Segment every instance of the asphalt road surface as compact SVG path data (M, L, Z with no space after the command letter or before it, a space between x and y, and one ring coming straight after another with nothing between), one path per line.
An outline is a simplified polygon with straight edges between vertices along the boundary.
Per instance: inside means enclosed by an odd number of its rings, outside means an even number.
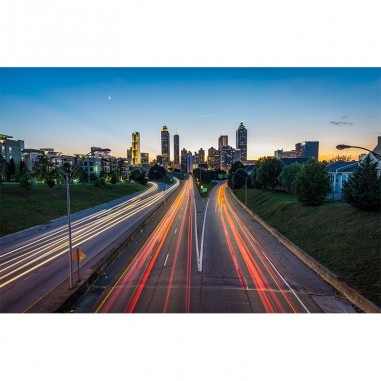
M48 224L0 238L0 312L39 312L40 305L59 287L69 289L68 229L66 217ZM73 263L73 283L86 276L98 260L109 253L114 248L121 244L137 225L142 223L152 211L160 205L179 184L179 180L175 179L173 187L168 187L164 184L150 183L145 191L72 215L72 247L80 249L87 256L81 261L79 275L77 264Z
M189 177L161 221L154 227L152 232L127 266L119 271L110 270L114 275L113 279L101 287L100 297L93 303L87 305L86 312L187 313L191 312L198 313L299 313L322 312L356 312L350 303L338 295L336 291L305 265L265 229L251 218L250 214L237 203L225 183L218 184L212 191L208 199L202 199L199 195L192 177ZM85 312L82 306L87 303L83 301L79 303L78 312Z

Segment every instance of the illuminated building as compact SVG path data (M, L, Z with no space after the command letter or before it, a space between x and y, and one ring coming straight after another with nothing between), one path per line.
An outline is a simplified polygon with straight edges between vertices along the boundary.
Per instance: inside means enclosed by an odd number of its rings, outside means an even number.
M170 161L170 135L167 126L163 126L161 133L161 149L162 163L164 167L167 167Z
M229 146L222 146L220 152L221 161L220 164L220 169L223 170L228 170L233 163L235 162L235 150L233 147Z
M13 158L15 163L19 163L22 159L22 155L21 151L25 148L24 145L24 141L22 140L11 140L12 136L4 135L5 134L0 134L0 152L4 159L9 162L11 158Z
M141 164L140 142L140 133L138 132L133 132L132 135L132 160L131 164L137 166Z
M218 150L213 147L212 147L208 149L208 159L207 157L208 168L212 169L213 170L219 169L220 165L220 154L219 150Z
M179 136L180 135L176 134L174 136L174 164L176 165L180 163L179 148Z
M246 161L247 159L247 130L243 123L241 122L236 132L236 149L241 151L241 160Z

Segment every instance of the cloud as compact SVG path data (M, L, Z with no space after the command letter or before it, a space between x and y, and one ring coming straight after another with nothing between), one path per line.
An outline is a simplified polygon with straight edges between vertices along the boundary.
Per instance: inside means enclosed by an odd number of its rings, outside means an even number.
M351 122L344 122L340 121L340 122L335 121L331 121L328 123L333 124L338 126L343 125L353 125L353 123Z

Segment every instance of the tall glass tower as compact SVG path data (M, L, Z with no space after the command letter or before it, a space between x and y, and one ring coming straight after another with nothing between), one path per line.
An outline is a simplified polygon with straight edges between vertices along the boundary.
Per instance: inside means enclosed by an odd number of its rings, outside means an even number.
M236 149L241 151L241 161L246 161L247 159L247 130L243 123L241 122L236 132Z
M170 135L167 126L163 126L161 133L161 148L163 165L166 167L169 164L170 160Z
M179 136L180 135L176 134L174 136L174 163L175 165L180 163L180 158L179 141Z
M133 132L132 135L132 165L141 165L141 161L140 144L140 133L138 132Z

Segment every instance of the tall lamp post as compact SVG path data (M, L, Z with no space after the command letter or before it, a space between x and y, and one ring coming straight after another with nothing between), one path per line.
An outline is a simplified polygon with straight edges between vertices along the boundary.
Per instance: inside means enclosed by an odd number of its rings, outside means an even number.
M73 287L73 277L72 254L72 238L71 223L70 200L70 180L73 178L85 159L91 154L97 152L101 152L110 151L107 149L96 149L98 150L93 150L84 156L82 158L78 164L69 171L65 172L66 191L67 197L67 218L68 228L69 250L68 252L69 256L69 286L71 290Z
M381 160L381 155L380 155L375 152L363 147L354 146L342 144L338 145L335 147L339 150L341 150L349 148L355 148L364 150L369 152L373 154L377 159Z

